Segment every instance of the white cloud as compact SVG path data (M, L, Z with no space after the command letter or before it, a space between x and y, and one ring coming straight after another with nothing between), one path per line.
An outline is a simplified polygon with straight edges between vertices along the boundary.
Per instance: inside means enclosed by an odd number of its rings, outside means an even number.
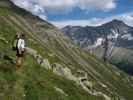
M29 11L36 15L37 15L41 18L45 20L47 19L47 17L45 13L45 10L43 6L39 5L38 4L36 1L37 0L12 0L16 5Z
M37 15L41 18L46 20L47 18L46 12L57 13L57 12L59 13L71 11L73 8L77 7L83 10L98 9L96 10L108 11L112 9L116 8L116 0L84 0L12 0L15 4L23 8L24 8L29 11L36 15ZM133 26L133 13L125 13L127 14L123 14L115 16L114 16L107 18L94 18L86 20L71 20L63 21L57 22L59 21L51 22L54 24L59 27L67 25L80 25L84 26L88 25L95 26L100 25L107 22L112 20L113 19L118 19L122 20L127 24L131 26Z
M118 15L105 18L95 18L83 20L72 20L58 21L51 21L51 23L52 23L56 26L60 28L61 28L68 25L75 26L98 26L108 22L114 19L122 20L123 21L130 26L133 26L133 12L129 13L126 13Z
M55 12L62 11L70 10L75 7L79 7L80 9L85 10L94 9L107 11L112 9L116 7L116 5L115 0L102 0L102 2L98 0L37 0L39 1L38 3L46 9L46 10Z
M133 26L133 13L128 13L130 14L126 14L122 16L121 15L121 19L125 21L125 23L131 26Z
M116 3L115 0L102 0L102 2L99 0L12 0L15 4L23 8L24 8L29 11L36 15L37 15L41 18L45 20L47 19L47 15L46 12L52 13L56 13L60 14L70 12L68 11L72 11L73 8L77 7L81 9L82 10L88 10L93 9L105 11L108 11L116 7Z
M116 5L115 0L101 0L103 1L97 0L77 0L79 1L78 4L79 8L83 9L87 9L94 8L100 10L107 11L112 9L116 7Z
M91 18L93 19L81 20L71 20L57 21L50 21L51 23L60 28L61 28L68 25L75 26L85 26L89 25L90 26L94 26L101 25L101 19L95 18Z
M51 12L54 13L52 12L57 13L62 13L62 12L71 10L72 8L76 6L76 4L77 0L38 0L39 5L43 6L45 10L49 11L47 12Z
M36 10L35 6L36 8L35 4L39 6L41 9L42 11L42 9L48 12L55 13L62 13L67 11L67 12L72 10L73 8L77 7L81 9L82 10L86 10L95 9L104 11L108 11L116 7L116 3L115 0L101 0L103 1L97 0L12 0L15 4L28 10L32 12L34 12L35 8Z

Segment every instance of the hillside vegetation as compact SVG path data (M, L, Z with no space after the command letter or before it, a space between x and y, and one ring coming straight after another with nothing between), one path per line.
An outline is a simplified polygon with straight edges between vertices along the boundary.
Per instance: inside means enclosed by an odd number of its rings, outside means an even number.
M70 40L61 33L54 26L47 22L42 20L28 12L20 8L16 7L13 3L8 0L0 0L0 100L133 100L133 83L131 78L127 75L119 70L115 67L109 64L106 64L92 55L91 55L86 51L81 50L80 48L72 44L72 41ZM12 51L12 42L14 37L17 32L25 32L26 34L27 51L24 57L23 66L18 72L15 68L15 63L16 55L14 51Z

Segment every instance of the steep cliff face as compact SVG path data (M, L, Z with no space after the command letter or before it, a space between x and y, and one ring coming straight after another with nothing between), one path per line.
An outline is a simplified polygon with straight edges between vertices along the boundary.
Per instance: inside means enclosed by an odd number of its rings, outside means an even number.
M8 0L1 0L0 3L0 48L0 99L3 100L47 100L103 100L120 99L133 100L133 92L132 79L124 73L119 70L110 64L106 64L100 60L95 57L91 55L87 52L72 44L72 41L70 40L56 29L57 28L47 22L42 20L28 12L16 6ZM12 42L14 37L17 32L26 32L26 41L27 45L26 52L23 63L23 67L18 71L15 70L15 52L11 50Z

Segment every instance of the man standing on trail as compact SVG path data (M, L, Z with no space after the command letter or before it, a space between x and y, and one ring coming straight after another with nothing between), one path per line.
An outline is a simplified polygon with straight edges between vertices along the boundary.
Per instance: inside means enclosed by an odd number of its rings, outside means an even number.
M16 38L16 45L15 45L16 47L15 48L16 48L15 50L16 50L17 54L16 54L17 58L16 58L16 68L19 69L22 66L22 59L25 51L25 34L22 33L17 35L17 38ZM15 43L14 44L15 44Z

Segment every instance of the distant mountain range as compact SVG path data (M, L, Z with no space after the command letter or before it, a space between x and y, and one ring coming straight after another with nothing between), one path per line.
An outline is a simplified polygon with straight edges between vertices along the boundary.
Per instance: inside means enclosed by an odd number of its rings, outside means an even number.
M100 26L95 27L89 26L84 27L78 26L67 26L61 29L62 33L63 31L65 35L67 35L72 41L73 39L74 43L82 47L83 48L88 50L92 52L98 56L101 57L103 56L104 48L103 49L103 44L107 37L109 43L108 50L109 59L112 59L110 60L113 64L115 59L117 63L114 63L118 66L123 69L123 66L125 70L126 68L126 72L127 72L133 75L133 67L130 66L133 66L133 46L133 27L126 25L123 21L114 19L110 22L104 24ZM124 64L120 65L118 64L124 61L123 60L126 62L128 62L128 64L126 64L126 67ZM121 52L121 56L119 53L119 60L117 54L120 52ZM127 52L126 52L127 51L129 51L131 52ZM125 55L125 52L127 53ZM122 55L123 53L124 55ZM117 56L116 58L116 54Z
M90 47L96 47L100 45L101 43L98 42L102 42L102 40L104 40L107 35L110 40L110 41L115 42L116 42L117 39L117 43L115 45L117 46L129 48L133 48L133 27L131 27L127 25L123 22L119 20L115 20L117 19L114 20L108 23L104 24L100 26L94 27L88 26L84 27L78 26L67 26L62 29L62 33L63 32L72 39L75 43L80 45L81 47L90 49ZM96 46L91 46L94 45Z

